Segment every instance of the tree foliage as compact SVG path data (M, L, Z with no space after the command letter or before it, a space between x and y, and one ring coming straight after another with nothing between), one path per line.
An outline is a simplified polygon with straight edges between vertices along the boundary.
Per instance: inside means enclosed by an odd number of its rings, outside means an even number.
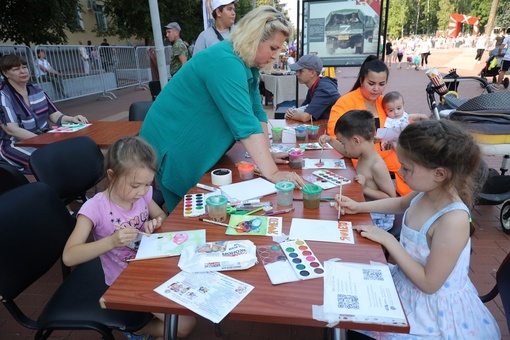
M484 28L488 21L491 6L493 0L454 0L450 1L438 0L389 0L389 12L387 33L392 37L400 37L405 35L422 34L434 35L436 31L447 31L449 20L451 13L456 13L480 17L480 31L484 33ZM498 8L495 26L506 27L510 27L510 1L500 1ZM463 25L463 32L470 33L473 28L469 25Z
M153 42L153 36L149 4L148 0L105 0L105 13L109 19L108 30L104 32L97 32L100 36L116 35L123 39L134 37L145 41L147 45ZM189 0L185 1L177 0L169 0L167 1L159 1L159 14L162 27L160 33L164 35L163 26L170 22L175 21L179 23L182 29L180 37L184 40L190 42L194 40L203 29L202 10L202 0Z
M105 6L105 13L109 19L108 30L101 32L96 29L96 33L101 36L117 35L122 39L127 39L131 37L135 37L140 40L145 40L146 44L153 44L153 35L148 0L104 0ZM177 21L182 28L181 37L184 41L193 42L203 29L202 9L202 0L167 0L165 1L159 1L159 10L161 25L163 26L172 21ZM253 0L240 0L236 5L236 15L238 20L253 8ZM279 6L279 0L257 0L255 5L260 6L266 4Z
M78 9L80 5L78 0L35 0L31 1L21 0L3 0L0 12L0 40L4 42L9 40L17 44L23 44L29 46L32 44L63 44L67 43L66 31L75 32L78 28Z

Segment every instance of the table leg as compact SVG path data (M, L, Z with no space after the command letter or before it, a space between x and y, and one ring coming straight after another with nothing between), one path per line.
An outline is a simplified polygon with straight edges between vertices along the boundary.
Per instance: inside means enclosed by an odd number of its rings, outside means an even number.
M324 328L323 340L343 340L347 339L346 331L345 329L333 328Z
M164 325L164 339L169 340L176 340L177 338L178 315L174 314L165 314Z
M346 330L344 329L334 328L334 339L337 340L342 340L347 338L346 335Z

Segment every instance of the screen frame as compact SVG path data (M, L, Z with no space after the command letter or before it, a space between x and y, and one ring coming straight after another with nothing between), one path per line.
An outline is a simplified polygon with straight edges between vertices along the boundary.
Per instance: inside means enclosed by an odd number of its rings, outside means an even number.
M300 55L315 54L321 58L325 67L354 66L361 66L368 55L381 55L380 51L385 39L381 34L382 26L381 14L383 13L383 0L302 0L302 11ZM347 17L355 17L350 21L346 21Z

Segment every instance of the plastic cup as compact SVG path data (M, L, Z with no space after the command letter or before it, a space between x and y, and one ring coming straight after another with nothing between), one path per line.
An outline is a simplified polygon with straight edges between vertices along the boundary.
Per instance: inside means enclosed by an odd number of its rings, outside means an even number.
M294 150L290 152L289 153L289 166L292 168L302 168L302 164L304 152L301 150Z
M281 143L282 141L283 128L281 127L272 127L271 132L272 130L272 139L274 143Z
M295 130L296 140L306 140L307 134L307 130L305 126L298 126L294 128L296 129Z
M307 184L306 186L302 187L303 197L303 201L304 207L310 209L314 209L319 208L322 189L320 186L313 184Z
M250 163L241 163L238 167L240 178L243 180L248 180L253 178L254 177L254 173L255 165Z
M317 126L309 126L307 127L308 131L308 136L309 140L317 140L319 136L319 127Z
M291 206L293 203L293 192L295 187L294 183L293 183L289 181L283 181L282 182L278 182L275 186L277 190L277 204L280 206Z
M226 196L220 195L215 195L207 198L206 203L207 211L211 220L218 222L225 222L227 215L227 208L228 200Z

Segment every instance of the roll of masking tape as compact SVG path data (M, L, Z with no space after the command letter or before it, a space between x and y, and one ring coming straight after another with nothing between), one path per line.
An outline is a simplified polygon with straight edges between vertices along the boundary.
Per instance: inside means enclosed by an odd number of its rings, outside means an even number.
M231 170L221 168L223 169L216 169L211 172L211 174L212 184L217 186L230 184L232 183L232 174Z

